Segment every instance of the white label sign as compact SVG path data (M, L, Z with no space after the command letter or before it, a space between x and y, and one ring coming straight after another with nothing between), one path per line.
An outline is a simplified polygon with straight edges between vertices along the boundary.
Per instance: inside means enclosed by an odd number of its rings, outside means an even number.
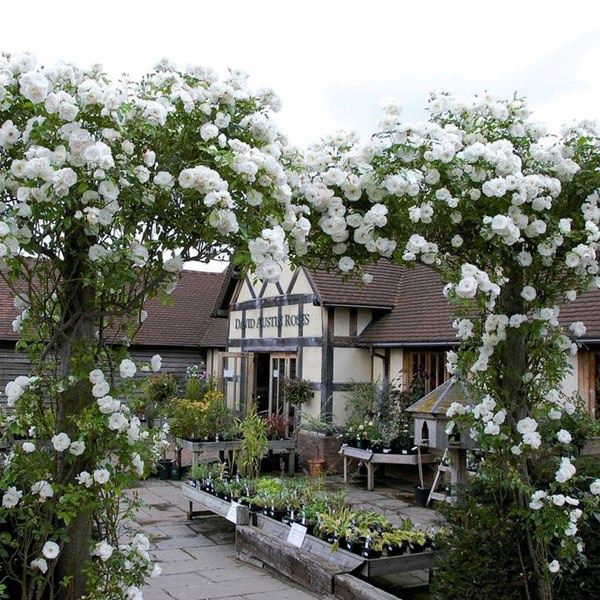
M226 368L223 372L223 377L226 378L232 378L233 376L233 370L227 369Z
M303 544L307 532L307 528L297 523L293 523L290 530L287 540L288 543L296 547L301 548Z
M237 508L239 505L239 503L232 501L226 517L227 520L235 524L237 523Z

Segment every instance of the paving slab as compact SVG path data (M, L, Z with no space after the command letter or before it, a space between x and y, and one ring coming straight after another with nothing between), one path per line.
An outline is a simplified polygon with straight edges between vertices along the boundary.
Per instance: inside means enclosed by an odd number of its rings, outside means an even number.
M235 526L219 516L197 519L191 522L187 520L187 501L181 494L180 483L150 479L130 493L137 493L143 502L134 524L149 537L151 544L151 554L161 567L162 576L149 580L143 591L145 600L309 600L320 597L302 589L294 583L260 567L239 561L236 557L234 542Z

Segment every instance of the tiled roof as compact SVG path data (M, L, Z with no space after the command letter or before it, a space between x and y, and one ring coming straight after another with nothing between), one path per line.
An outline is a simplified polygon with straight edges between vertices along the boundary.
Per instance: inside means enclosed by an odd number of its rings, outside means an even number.
M581 294L574 302L561 308L559 318L564 327L568 327L572 323L576 321L582 321L586 328L586 333L582 336L581 341L592 340L596 341L600 340L600 291L596 290Z
M162 305L160 299L156 298L148 302L145 308L148 314L135 339L135 345L191 347L206 346L205 337L211 331L211 339L217 341L221 325L212 322L223 320L211 318L215 303L225 279L225 274L208 272L185 270L176 288L170 296L172 302L167 305ZM12 322L20 312L14 307L12 295L4 283L0 279L0 340L13 341L19 340L12 328ZM223 334L218 346L224 346L225 334Z
M209 321L208 327L201 341L200 346L208 348L226 348L227 344L228 326L228 318L221 318L211 317Z
M338 271L327 271L323 269L305 270L312 280L320 301L323 305L363 307L391 309L395 304L398 287L403 267L383 260L375 264L365 267L364 271L373 275L373 281L367 285L356 279L350 279L344 280Z
M153 345L187 347L197 347L203 345L203 340L213 320L211 316L214 309L216 300L224 282L224 274L208 272L185 270L176 288L171 295L172 303L163 306L159 299L152 299L146 306L148 316L136 337L135 341L136 345Z
M0 340L5 341L16 341L19 339L19 335L13 331L12 322L21 312L21 311L15 308L13 302L13 296L3 279L0 278Z
M411 268L403 268L395 305L390 312L368 326L359 338L359 343L367 345L424 344L456 342L456 332L451 326L454 319L451 306L442 294L442 284L438 274L424 265L418 264Z

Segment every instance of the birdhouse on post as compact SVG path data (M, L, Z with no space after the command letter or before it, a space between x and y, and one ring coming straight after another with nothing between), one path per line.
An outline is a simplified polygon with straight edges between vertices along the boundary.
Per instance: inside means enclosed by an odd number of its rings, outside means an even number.
M446 430L450 419L446 415L448 408L455 402L465 405L471 405L472 401L466 384L453 377L426 395L406 409L414 419L415 445L446 450L448 449L451 461L451 481L452 485L464 483L467 477L466 456L466 451L474 446L467 430L460 432L456 427L449 435Z

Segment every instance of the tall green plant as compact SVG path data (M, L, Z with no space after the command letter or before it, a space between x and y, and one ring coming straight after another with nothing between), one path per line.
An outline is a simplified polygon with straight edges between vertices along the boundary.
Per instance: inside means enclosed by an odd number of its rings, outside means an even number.
M254 481L259 477L260 473L261 460L267 451L268 447L267 427L264 419L257 414L256 407L253 405L247 412L245 417L240 426L240 431L242 435L242 439L241 446L237 460L242 471L250 480Z

